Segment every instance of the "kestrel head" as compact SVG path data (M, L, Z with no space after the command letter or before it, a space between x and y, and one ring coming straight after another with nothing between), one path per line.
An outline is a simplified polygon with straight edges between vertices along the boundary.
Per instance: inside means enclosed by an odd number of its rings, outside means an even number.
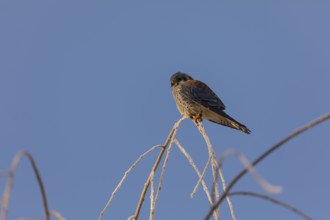
M185 81L189 80L193 80L193 78L187 74L186 73L178 72L174 74L173 74L170 79L171 87L175 86Z

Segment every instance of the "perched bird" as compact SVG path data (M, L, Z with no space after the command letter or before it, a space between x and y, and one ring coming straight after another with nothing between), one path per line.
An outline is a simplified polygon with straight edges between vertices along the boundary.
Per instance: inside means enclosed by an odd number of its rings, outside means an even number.
M225 106L218 96L204 83L200 81L194 79L186 73L177 72L171 76L170 81L172 89L173 96L175 100L178 109L181 114L193 119L196 124L204 119L206 119L215 123L239 130L249 134L251 133L249 129L244 125L240 123L228 115L224 112Z

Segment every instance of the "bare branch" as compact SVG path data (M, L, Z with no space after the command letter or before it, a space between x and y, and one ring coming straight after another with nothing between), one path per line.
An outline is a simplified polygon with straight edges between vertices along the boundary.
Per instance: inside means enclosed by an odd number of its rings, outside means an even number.
M197 190L199 185L204 178L205 174L210 163L210 157L204 167L202 174L200 175L198 180L191 194L191 196L192 198L195 194ZM214 191L213 189L212 192Z
M300 210L286 203L276 199L269 196L253 192L239 191L234 192L228 193L228 196L233 196L238 195L249 196L258 198L266 200L276 204L285 208L299 215L307 220L312 220L312 217L309 216Z
M196 165L192 158L177 139L173 140L179 149L187 159L189 163L193 168L200 179L201 179L202 185L209 201L211 205L212 203L212 199L209 192L206 184L203 178L202 179L202 175ZM191 197L193 197L192 194Z
M210 204L211 205L213 205L212 199L207 187L207 186L202 176L204 174L201 174L196 165L191 157L182 146L176 138L174 141L174 142L187 159L189 163L193 168L197 174L201 183L203 187L203 189L207 197ZM214 212L213 214L215 219L220 219L219 214L218 212ZM192 194L191 197L193 197Z
M215 194L215 199L218 199L219 197L218 185L217 180L218 172L221 180L222 186L222 187L225 192L226 188L226 184L224 176L221 169L218 164L216 158L212 145L208 136L207 135L205 130L201 122L197 124L198 128L204 139L207 145L209 153L209 159L211 163L212 172L213 176L213 183L214 187L212 193L212 195ZM229 197L226 197L227 202L230 210L231 215L233 220L236 220L235 214L234 210L233 205ZM212 198L212 203L214 203L213 199ZM211 197L214 198L214 196Z
M328 113L306 125L301 128L298 129L286 137L270 148L261 155L255 160L252 162L252 166L255 166L265 158L271 154L273 152L278 149L286 143L293 138L306 131L323 122L329 119L330 119L330 113ZM231 189L236 183L239 180L249 171L245 168L231 181L227 188L223 193L220 198L210 209L206 217L204 218L207 220L211 217L214 210L220 205L223 200L227 197L228 193Z
M196 124L206 143L208 149L210 164L211 162L211 167L213 179L213 183L215 186L213 189L212 194L215 194L215 198L217 199L219 198L219 194L217 178L217 169L218 167L215 155L214 150L204 128L201 121L200 123ZM214 196L212 196L212 199L214 199Z
M154 191L154 172L152 172L151 175L150 186L151 184L150 200L150 209L149 220L153 220L154 218L155 206L156 204L154 194L155 194Z
M163 164L161 172L159 179L159 181L156 193L154 200L153 210L152 208L151 213L151 215L150 220L153 220L154 218L155 211L157 203L159 197L159 193L160 193L163 181L163 179L166 167L171 151L173 144L173 137L175 136L172 136L169 146L167 149L167 151Z
M60 213L55 210L51 210L53 211L50 211L50 215L55 217L59 220L65 220L65 219Z
M151 171L147 180L141 193L141 194L135 213L133 219L137 220L144 201L147 190L148 189L150 184L151 178L152 173L155 173L161 160L164 153L172 138L173 135L174 137L176 133L178 128L182 121L184 121L186 118L184 115L179 121L175 123L166 140L157 158Z
M99 220L101 220L106 210L107 210L111 203L118 190L119 190L122 185L124 181L127 177L128 175L137 165L144 157L156 149L156 148L161 147L162 147L161 145L158 145L154 146L145 152L141 155L140 156L129 168L125 173L124 175L118 184L115 189L112 193L107 203L101 212L99 216Z
M14 182L14 177L18 166L21 160L24 156L28 159L32 167L33 171L35 175L41 192L43 205L44 209L45 219L48 220L50 219L50 213L48 207L47 199L46 194L40 173L32 156L29 152L25 151L21 151L17 153L16 154L12 162L11 169L10 167L9 175L2 198L1 205L1 209L0 220L5 220L7 216L8 209L10 198L10 196Z
M259 185L267 192L270 193L277 194L283 191L282 186L278 186L270 184L268 181L263 178L262 177L251 164L248 160L245 155L239 152L234 149L228 149L222 154L219 160L219 167L222 167L222 165L225 159L232 155L233 155L238 158L239 161L243 164L244 168L248 170L248 171Z

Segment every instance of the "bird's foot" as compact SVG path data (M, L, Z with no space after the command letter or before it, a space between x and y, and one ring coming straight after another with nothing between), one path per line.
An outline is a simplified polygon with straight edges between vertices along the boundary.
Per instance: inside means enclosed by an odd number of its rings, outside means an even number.
M199 125L199 122L202 122L202 118L201 115L199 115L195 116L197 115L193 116L192 118L196 125Z

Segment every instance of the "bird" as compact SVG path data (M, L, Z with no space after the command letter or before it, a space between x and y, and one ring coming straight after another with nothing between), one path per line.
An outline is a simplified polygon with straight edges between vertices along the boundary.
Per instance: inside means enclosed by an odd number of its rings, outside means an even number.
M195 80L189 75L185 73L179 72L175 72L170 78L170 82L172 90L172 93L178 109L181 114L192 119L197 125L205 119L218 124L242 131L247 134L250 134L251 132L246 126L240 123L230 116L224 112L225 106L218 96L210 88L210 87L201 81Z

